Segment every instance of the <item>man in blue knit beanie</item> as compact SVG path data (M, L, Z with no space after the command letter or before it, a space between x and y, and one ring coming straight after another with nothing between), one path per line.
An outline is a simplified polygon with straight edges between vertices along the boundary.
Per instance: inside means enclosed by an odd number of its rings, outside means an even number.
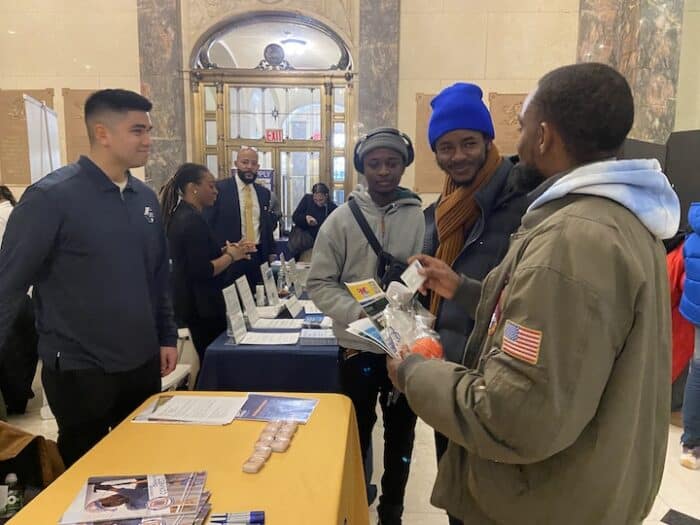
M474 324L468 308L460 299L466 294L460 293L468 278L482 280L491 269L499 263L507 249L510 234L516 230L527 206L526 193L537 185L540 179L527 182L525 175L518 172L510 159L502 157L493 141L495 136L491 116L482 99L482 90L478 85L467 83L456 83L440 92L431 102L433 111L429 122L428 139L439 166L446 174L442 192L438 200L425 210L426 232L423 255L417 257L425 267L431 312L437 317L436 326L445 350L446 359L461 364L465 346ZM436 451L439 460L447 448L447 438L436 431ZM460 520L450 517L450 525L460 524Z

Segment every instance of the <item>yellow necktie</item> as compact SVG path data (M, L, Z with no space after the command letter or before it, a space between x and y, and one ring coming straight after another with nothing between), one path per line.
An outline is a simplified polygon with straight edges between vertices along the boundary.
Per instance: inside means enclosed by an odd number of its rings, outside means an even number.
M245 226L244 231L246 240L256 242L253 220L253 212L252 189L252 184L246 184L244 188L244 210Z

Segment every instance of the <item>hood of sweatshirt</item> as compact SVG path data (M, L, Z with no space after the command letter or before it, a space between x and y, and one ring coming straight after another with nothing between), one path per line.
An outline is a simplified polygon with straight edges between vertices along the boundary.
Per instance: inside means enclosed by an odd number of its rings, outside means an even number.
M608 198L624 206L637 216L647 229L659 239L669 238L676 234L680 220L680 205L678 197L656 159L632 159L630 160L610 160L588 164L577 168L558 179L531 204L528 211L538 208L546 203L569 194L584 194Z

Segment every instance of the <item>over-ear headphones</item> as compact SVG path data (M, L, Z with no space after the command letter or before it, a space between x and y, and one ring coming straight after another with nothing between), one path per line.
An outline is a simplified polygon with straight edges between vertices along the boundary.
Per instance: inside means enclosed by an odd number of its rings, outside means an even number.
M403 140L407 149L407 156L405 164L405 168L411 165L414 160L415 154L411 139L408 135L394 128L388 127L381 127L373 130L368 134L359 139L355 146L353 156L353 163L356 171L362 173L364 169L360 156L360 152L363 146L366 142L370 138L380 134L392 134L397 136Z

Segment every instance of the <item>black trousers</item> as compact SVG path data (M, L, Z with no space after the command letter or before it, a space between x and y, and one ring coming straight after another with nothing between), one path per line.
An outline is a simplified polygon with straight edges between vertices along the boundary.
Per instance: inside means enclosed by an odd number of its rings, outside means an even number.
M136 369L114 373L107 373L99 369L62 370L53 363L44 364L42 371L42 383L51 409L56 419L58 427L58 447L67 468L74 463L151 395L160 392L161 385L160 374L160 355L158 354Z
M8 413L24 413L28 400L34 397L31 387L35 374L38 361L38 337L35 325L33 302L29 296L25 296L22 307L17 317L11 326L4 344L0 351L0 391L7 407Z
M448 441L447 437L436 431L435 434L435 444L437 459L438 463L445 452L447 451ZM462 521L448 514L449 525L463 525Z
M410 471L410 465L415 433L416 416L411 410L404 396L399 396L395 403L388 404L393 388L387 373L385 355L361 352L347 359L341 348L341 385L344 393L352 400L357 418L361 450L364 462L368 460L367 456L371 441L372 431L377 419L375 409L378 395L382 412L384 427L384 470L381 481L382 492L378 511L382 519L382 508L401 508ZM366 480L367 485L371 480Z
M213 341L227 329L226 317L214 317L208 318L196 317L188 320L187 325L191 335L193 344L199 357L201 367L204 360L204 355L207 348Z

